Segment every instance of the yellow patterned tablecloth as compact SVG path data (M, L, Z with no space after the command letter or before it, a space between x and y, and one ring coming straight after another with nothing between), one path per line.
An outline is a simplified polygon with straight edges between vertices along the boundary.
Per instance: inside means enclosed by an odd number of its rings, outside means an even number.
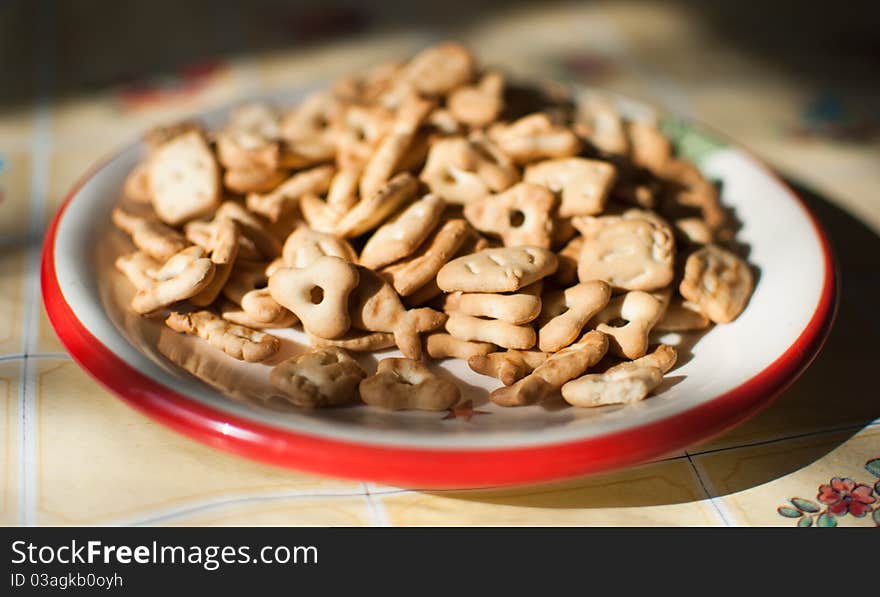
M298 12L273 2L254 3L247 14L216 16L212 2L185 2L186 18L209 20L211 56L183 52L192 59L158 75L148 70L120 76L113 41L120 35L151 35L151 50L169 52L159 22L144 14L134 32L113 25L122 16L107 3L11 3L0 9L0 63L8 80L0 106L0 460L0 520L1 524L334 525L500 524L625 525L875 525L880 486L880 396L871 377L878 364L877 335L880 331L880 116L876 90L832 78L821 81L727 42L679 4L614 3L600 5L500 4L467 20L448 15L472 9L462 2L444 2L416 26L391 10L329 1ZM153 124L192 112L347 72L451 35L473 46L483 59L522 74L584 81L657 103L711 124L766 157L798 186L830 231L843 274L842 310L826 348L806 375L767 411L724 436L680 454L612 474L549 486L491 491L421 492L307 475L257 464L194 443L141 416L108 394L73 363L54 336L41 306L37 269L43 228L68 188L92 163ZM13 36L25 19L46 35ZM225 52L226 35L251 52ZM166 37L180 47L188 42L179 34ZM184 3L154 2L133 5L173 5L180 11ZM100 37L81 31L85 21Z

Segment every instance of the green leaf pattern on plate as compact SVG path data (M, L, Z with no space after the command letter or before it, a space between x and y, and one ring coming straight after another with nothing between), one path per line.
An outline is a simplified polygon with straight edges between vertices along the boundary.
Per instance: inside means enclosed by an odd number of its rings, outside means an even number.
M824 511L817 519L817 527L837 527L837 522L834 516Z
M780 515L784 517L791 518L798 518L802 516L802 512L796 509L785 506L780 506L777 510Z
M679 156L689 159L699 166L712 154L728 145L725 141L685 120L674 117L666 117L660 120L660 128L671 140Z
M803 512L812 513L816 513L820 511L820 506L813 501L802 498L795 497L789 501L799 510Z

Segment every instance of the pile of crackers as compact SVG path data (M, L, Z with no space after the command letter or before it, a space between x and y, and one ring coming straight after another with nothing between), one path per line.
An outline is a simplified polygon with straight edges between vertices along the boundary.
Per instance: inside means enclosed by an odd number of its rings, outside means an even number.
M344 79L285 110L261 103L239 106L221 129L210 131L193 121L152 130L146 137L148 154L126 179L123 202L111 214L115 225L130 236L135 249L115 262L136 289L130 308L144 316L161 316L172 330L196 336L234 358L254 363L271 361L281 345L271 330L302 326L314 349L272 366L270 381L292 405L314 408L363 403L387 409L447 410L462 396L456 384L425 366L428 359L463 358L472 370L501 380L489 399L502 406L530 405L558 394L572 406L586 407L637 402L652 393L677 360L673 346L650 344L652 332L694 332L735 319L746 306L754 285L751 267L729 249L735 230L714 186L693 164L677 156L656 123L625 119L610 99L595 94L578 98L561 88L510 85L501 71L480 68L471 52L455 42L429 47L407 62L393 63ZM397 347L404 357L382 359L376 372L366 372L350 352L377 351Z

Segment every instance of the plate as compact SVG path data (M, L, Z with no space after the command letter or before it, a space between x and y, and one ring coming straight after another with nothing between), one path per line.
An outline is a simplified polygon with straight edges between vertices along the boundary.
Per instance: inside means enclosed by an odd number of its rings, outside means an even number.
M364 406L306 412L285 405L268 383L269 366L240 363L193 339L170 332L159 320L139 318L126 309L132 290L111 265L115 256L128 247L126 239L110 225L109 216L127 174L145 152L141 143L132 144L93 168L69 193L49 226L43 249L41 276L44 300L51 324L75 361L118 397L167 426L207 444L264 462L318 473L417 488L483 487L542 482L610 470L674 453L739 424L772 401L809 365L826 338L836 310L836 276L829 244L821 226L797 195L773 172L745 150L701 126L671 115L659 120L681 154L693 160L706 175L720 183L722 201L742 224L737 236L756 271L756 289L745 311L733 323L716 326L700 336L667 334L656 339L679 345L680 362L653 397L632 405L585 409L567 407L559 400L540 405L506 409L487 402L487 394L498 382L471 372L462 361L445 361L436 367L441 374L457 378L465 399L473 400L473 409L451 413L405 412L388 413ZM284 330L282 358L305 350L308 343L301 332ZM630 100L620 100L621 108L636 119L651 110ZM224 110L201 115L210 124L221 121ZM368 368L385 354L363 356Z

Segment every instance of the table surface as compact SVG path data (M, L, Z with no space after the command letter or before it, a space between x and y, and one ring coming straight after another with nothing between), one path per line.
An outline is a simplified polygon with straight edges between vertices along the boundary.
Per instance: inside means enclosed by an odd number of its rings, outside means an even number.
M361 13L329 2L305 15L282 14L279 19L239 19L236 36L274 35L297 42L181 66L161 75L145 75L91 89L64 90L65 78L81 65L74 50L100 41L78 39L54 10L32 2L0 13L1 32L24 11L51 34L19 50L13 65L34 88L31 100L0 104L0 402L0 524L279 525L559 524L564 525L872 525L880 523L880 396L866 374L877 367L880 293L880 112L867 110L872 92L802 76L717 38L678 5L620 3L591 6L518 6L481 18L465 28L380 27ZM140 415L108 394L72 362L50 328L41 305L37 272L43 228L66 192L90 165L151 125L207 108L344 73L389 57L403 55L448 35L470 44L484 60L525 76L535 74L610 88L702 120L742 142L772 163L798 188L828 228L842 270L843 288L839 319L824 350L808 372L769 409L724 436L671 457L602 476L537 487L496 490L423 492L308 475L261 465L199 445ZM314 41L335 34L335 42Z

